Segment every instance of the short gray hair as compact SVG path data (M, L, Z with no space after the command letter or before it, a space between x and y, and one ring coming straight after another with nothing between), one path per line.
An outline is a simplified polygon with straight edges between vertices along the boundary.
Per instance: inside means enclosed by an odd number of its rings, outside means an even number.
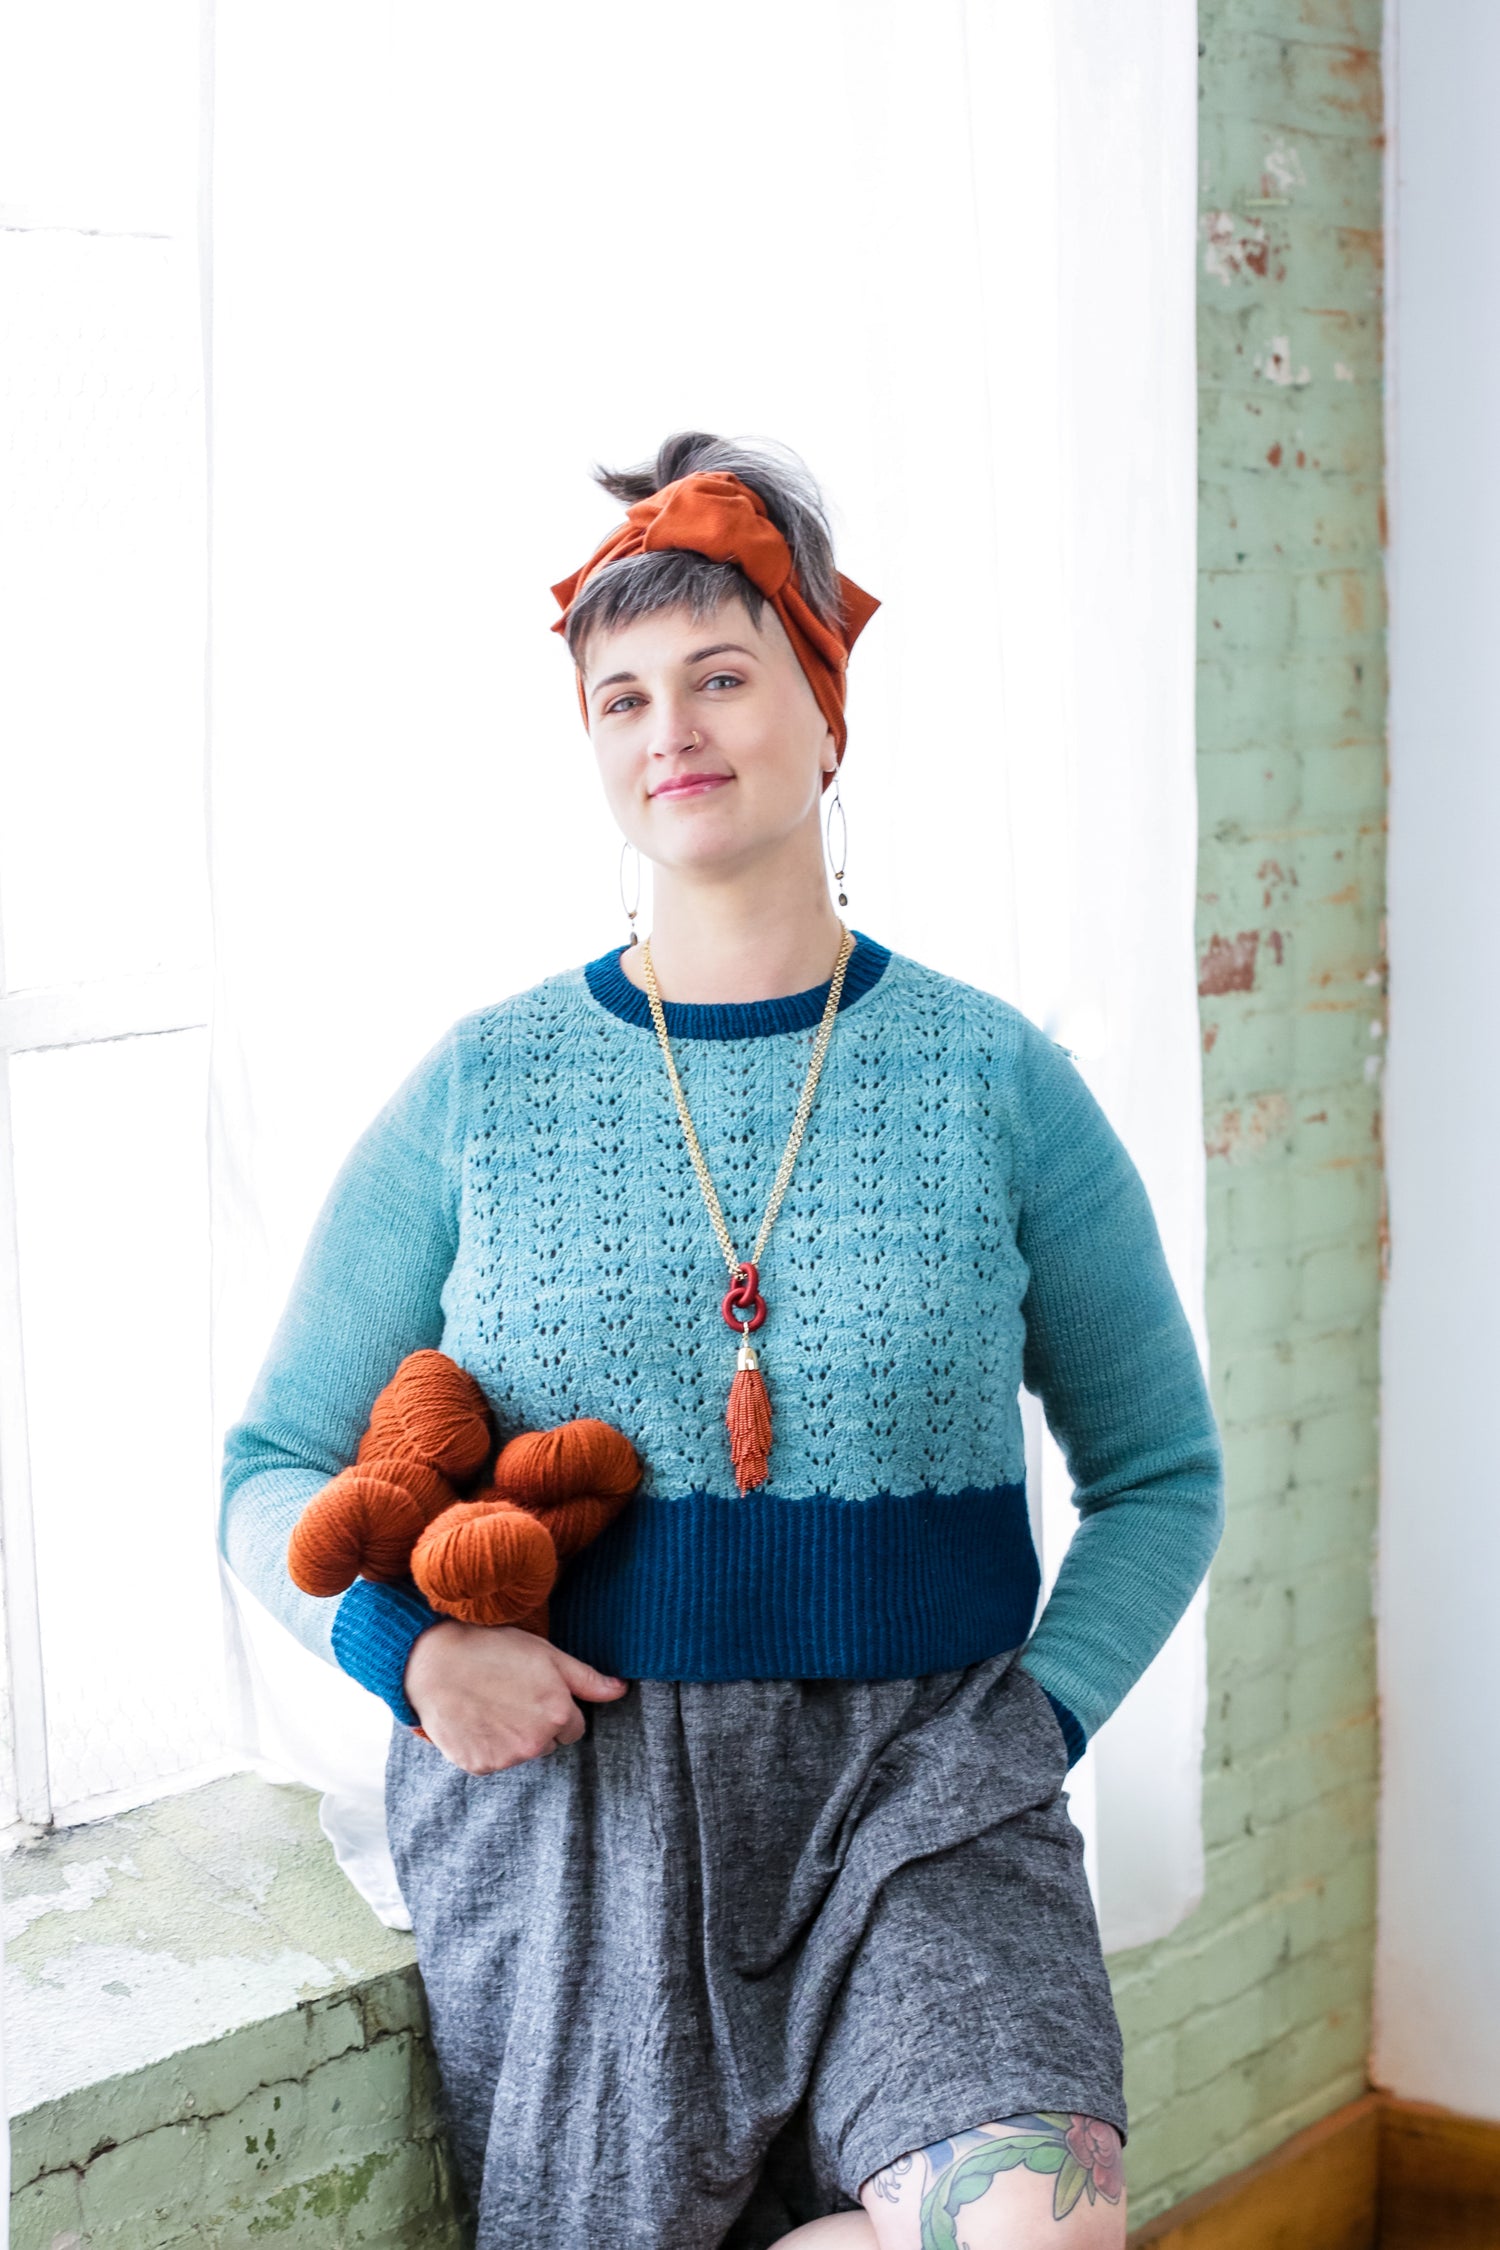
M803 595L824 622L841 623L842 606L828 520L818 486L797 454L770 441L734 440L694 431L670 435L652 461L620 472L595 467L596 482L627 507L691 473L733 474L760 496L770 517L788 543ZM733 562L717 562L687 550L656 550L609 563L592 576L572 606L565 629L568 646L578 664L590 634L657 611L684 607L695 620L713 615L728 599L739 597L758 627L766 599Z

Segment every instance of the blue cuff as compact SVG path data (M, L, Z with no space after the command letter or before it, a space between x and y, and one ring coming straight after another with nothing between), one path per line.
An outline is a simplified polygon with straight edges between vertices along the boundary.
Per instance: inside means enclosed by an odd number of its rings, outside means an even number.
M379 1583L358 1578L341 1599L332 1626L332 1647L338 1662L347 1673L388 1705L397 1720L413 1729L421 1722L404 1691L404 1673L413 1645L425 1629L441 1620L409 1581L398 1584Z
M1043 1691L1057 1719L1069 1753L1068 1760L1069 1768L1081 1758L1087 1746L1087 1738L1079 1720L1070 1708L1044 1688Z

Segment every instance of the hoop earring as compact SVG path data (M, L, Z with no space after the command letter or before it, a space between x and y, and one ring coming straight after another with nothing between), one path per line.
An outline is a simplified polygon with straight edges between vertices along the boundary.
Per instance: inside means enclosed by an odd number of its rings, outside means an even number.
M636 847L627 839L622 845L619 868L619 885L622 910L626 913L630 927L629 946L637 945L639 940L635 925L640 905L640 893L641 879L640 856ZM627 852L635 852L635 874L633 903L627 902L625 886L625 856Z
M837 902L841 908L849 904L844 887L845 869L847 861L847 821L839 790L837 772L835 768L829 809L825 823L825 843L827 847L829 863L838 887ZM840 843L836 865L832 845L832 830L835 813L840 825Z

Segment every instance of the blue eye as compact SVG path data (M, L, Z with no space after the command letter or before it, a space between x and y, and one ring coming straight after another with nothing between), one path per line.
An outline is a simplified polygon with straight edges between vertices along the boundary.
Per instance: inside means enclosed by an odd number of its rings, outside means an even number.
M640 697L632 694L628 694L610 701L604 708L604 715L613 715L629 705L639 703Z
M722 683L732 687L743 684L740 676L732 673L722 672L711 676L703 683L705 687L712 687L717 684Z

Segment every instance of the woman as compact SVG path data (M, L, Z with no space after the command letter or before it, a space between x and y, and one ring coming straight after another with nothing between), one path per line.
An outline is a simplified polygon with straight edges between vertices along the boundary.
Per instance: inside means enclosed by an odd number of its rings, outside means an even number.
M226 1465L225 1553L259 1598L392 1706L387 1819L418 1948L459 2165L476 2201L480 2245L598 2244L602 2250L710 2250L710 2246L1119 2250L1125 2238L1120 2040L1063 1776L1165 1638L1206 1569L1222 1525L1221 1449L1196 1354L1138 1174L1068 1058L1010 1005L845 929L828 895L819 806L844 754L844 661L874 602L837 574L818 493L790 459L694 433L670 439L651 468L600 479L630 512L587 566L555 589L610 810L654 872L652 934L455 1023L360 1139L335 1181ZM358 1582L335 1606L297 1596L285 1575L286 1535L305 1498L353 1455L375 1394L407 1351L437 1344L479 1378L503 1432L592 1414L625 1430L646 1466L638 1497L560 1583L551 1638L438 1620L414 1590ZM1080 1521L1039 1621L1017 1391L1038 1393L1074 1476Z

